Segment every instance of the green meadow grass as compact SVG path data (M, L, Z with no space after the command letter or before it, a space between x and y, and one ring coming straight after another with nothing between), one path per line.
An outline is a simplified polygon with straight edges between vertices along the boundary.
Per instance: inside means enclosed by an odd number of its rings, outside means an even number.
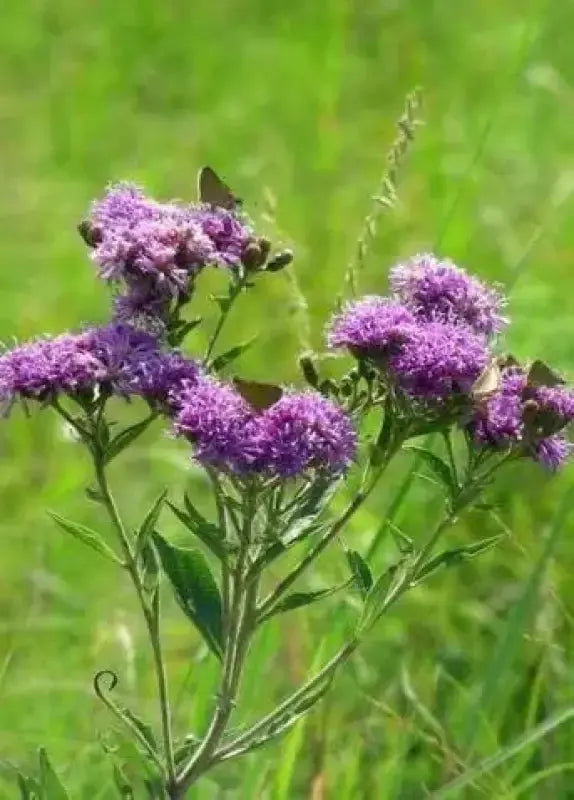
M8 341L106 319L107 292L96 280L74 225L110 179L135 178L161 197L194 197L197 167L208 162L226 176L262 230L297 253L294 269L262 281L227 329L226 344L260 333L256 346L241 360L241 373L254 378L297 382L296 353L305 347L322 348L322 331L375 191L406 91L419 84L425 86L425 120L401 178L399 205L385 215L361 276L362 291L384 291L389 264L414 252L432 248L509 289L513 322L505 345L519 357L543 357L574 378L574 63L571 58L574 5L570 0L364 0L225 0L3 1L0 32L0 339ZM403 599L337 679L331 695L280 743L218 770L189 795L195 799L419 800L435 789L439 798L574 798L574 678L570 656L573 641L574 467L553 479L526 463L507 474L491 492L498 516L469 515L448 536L455 543L507 531L499 548L435 578ZM122 696L150 720L157 720L149 656L131 590L113 568L55 530L46 508L100 527L105 524L83 498L90 464L47 412L28 419L19 411L0 426L0 758L29 767L40 744L46 746L73 799L104 800L115 797L98 738L113 722L93 697L90 679L102 667L118 671ZM236 720L257 718L341 643L357 609L333 597L308 612L296 612L269 626L254 646ZM409 536L422 536L441 508L435 489L413 472L412 459L405 454L369 506L352 523L345 539L362 552L378 536L372 564L380 570L392 553L385 514ZM157 429L120 461L111 474L124 512L133 521L164 485L189 486L200 500L207 490L184 450ZM165 640L180 731L203 729L215 691L216 669L168 597ZM334 548L307 583L318 587L345 570L340 551ZM211 325L215 311L206 298L224 279L218 274L203 281L197 306ZM0 797L18 796L5 772L1 772ZM176 537L184 534L166 515L161 530ZM204 346L206 333L199 332L192 344Z

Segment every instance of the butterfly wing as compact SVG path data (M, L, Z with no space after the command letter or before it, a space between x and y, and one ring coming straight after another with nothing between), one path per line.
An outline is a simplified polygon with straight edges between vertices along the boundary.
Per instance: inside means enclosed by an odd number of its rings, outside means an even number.
M495 359L484 368L474 383L471 388L471 395L473 399L480 400L486 399L496 392L500 388L501 382L501 371Z
M532 387L553 387L565 384L564 380L541 360L535 360L529 369L527 381L528 385Z
M235 210L241 202L233 193L227 185L216 173L210 166L204 166L200 171L198 177L198 190L199 200L204 203L231 211Z
M234 377L233 382L235 387L239 393L254 410L260 412L265 411L281 399L283 392L282 388L278 385L253 381L249 381Z

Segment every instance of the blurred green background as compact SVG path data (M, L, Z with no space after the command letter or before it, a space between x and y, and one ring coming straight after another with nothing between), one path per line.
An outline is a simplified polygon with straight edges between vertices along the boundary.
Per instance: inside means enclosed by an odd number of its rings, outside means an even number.
M296 251L295 269L262 281L227 330L226 342L262 333L240 368L252 377L297 381L296 354L305 345L321 350L324 325L376 188L407 90L425 86L425 119L402 177L399 204L384 217L361 280L363 291L384 291L389 264L412 253L431 248L510 289L512 323L506 343L518 357L542 357L574 377L574 128L573 2L540 0L290 0L188 0L3 0L0 33L0 337L6 342L106 319L109 298L95 276L74 226L109 180L135 178L159 197L194 197L196 169L209 162L228 179L263 232ZM281 743L216 772L190 796L203 800L421 798L465 769L504 749L533 726L574 704L574 678L571 667L574 549L568 503L574 489L573 468L552 479L526 463L504 477L490 495L499 505L498 517L474 515L462 521L449 537L455 543L507 530L508 536L496 550L436 578L404 599L339 677L330 697ZM114 569L54 528L44 510L49 508L101 528L106 524L82 496L90 477L88 461L48 412L27 419L18 411L0 427L0 757L27 766L44 743L74 798L106 800L116 796L97 736L113 724L91 695L91 675L104 666L118 670L124 699L155 720L153 686L145 639L129 587ZM340 644L356 610L333 597L308 613L295 612L270 626L254 650L237 719L257 717ZM452 796L465 798L574 797L574 726L565 723ZM165 483L207 491L181 448L157 429L117 464L112 476L124 511L133 521ZM215 687L214 666L176 607L169 606L165 638L181 730L203 727ZM370 505L353 523L346 539L363 552L381 527L412 461L406 455ZM416 476L393 520L407 534L420 537L440 509L435 489ZM334 549L307 584L315 588L344 569L341 552ZM205 280L198 303L212 325L215 312L204 296L224 279L216 275ZM387 535L372 562L379 569L388 557ZM17 797L14 785L0 777L0 797ZM170 536L182 533L166 516L162 527Z

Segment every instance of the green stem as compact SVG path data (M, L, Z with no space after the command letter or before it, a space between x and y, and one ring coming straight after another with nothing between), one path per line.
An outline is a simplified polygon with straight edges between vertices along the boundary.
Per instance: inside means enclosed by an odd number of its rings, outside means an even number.
M271 712L232 742L216 752L213 761L220 761L230 758L243 752L252 744L254 740L276 722L285 716L326 679L335 673L339 666L349 658L358 646L358 640L354 639L342 647L317 674L290 696Z
M232 307L246 284L245 278L241 278L234 284L230 287L228 301L221 313L213 333L208 343L207 349L203 359L203 366L207 367L216 344L227 320Z
M244 521L245 525L241 539L241 547L235 568L232 575L231 605L228 618L224 660L217 702L211 721L201 743L188 762L181 770L176 778L172 795L173 800L183 797L190 787L213 764L213 755L217 748L234 708L241 676L250 640L255 627L255 613L258 585L258 581L246 581L252 517L252 510L248 507L245 511Z
M393 452L375 472L368 487L358 492L341 515L332 526L288 575L278 583L274 590L269 594L258 608L258 618L260 619L268 615L275 604L287 590L315 560L340 532L373 491L391 459Z
M168 780L170 785L175 781L175 768L173 742L167 680L162 651L159 624L159 594L150 607L138 571L135 555L131 543L115 501L108 484L104 466L101 459L95 458L94 462L96 477L102 499L119 540L124 556L127 570L133 583L146 624L151 645L157 682L164 750Z

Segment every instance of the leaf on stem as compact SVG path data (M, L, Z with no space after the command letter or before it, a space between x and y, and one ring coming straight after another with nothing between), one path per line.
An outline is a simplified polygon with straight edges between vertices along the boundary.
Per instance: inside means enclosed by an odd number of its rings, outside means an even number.
M62 529L110 560L117 564L122 564L120 560L99 534L88 527L67 519L52 511L47 511L52 518Z
M258 337L252 337L252 338L233 347L224 352L212 360L210 367L216 373L222 370L238 358L251 347Z
M204 556L198 550L178 548L167 541L158 533L153 532L153 541L158 553L163 570L169 579L177 601L186 615L194 624L214 654L221 660L223 650L222 635L222 608L219 590Z
M453 473L449 465L441 458L430 450L426 448L414 445L409 445L406 450L414 452L421 457L436 477L445 487L448 491L450 496L454 496L459 488L456 477Z
M159 495L151 506L136 533L136 553L140 553L144 548L155 528L164 503L167 496L167 490L164 489Z
M148 427L154 415L150 415L143 420L123 430L112 439L106 449L104 455L104 464L109 463L138 438Z
M55 771L52 767L45 749L40 747L39 753L41 800L69 800L69 796Z
M334 594L349 584L346 582L341 584L323 589L309 592L298 592L290 594L273 606L270 611L262 616L259 621L260 623L267 620L273 616L303 607Z
M456 566L462 562L475 557L497 545L502 538L506 538L507 533L500 533L469 545L450 549L438 554L422 565L413 580L419 582L438 570L438 568Z
M344 552L356 586L362 598L365 599L373 584L373 577L370 569L367 563L362 557L358 551L349 549Z
M223 542L223 537L219 527L205 519L193 505L187 496L184 497L185 512L170 502L168 500L167 505L174 514L190 532L194 535L220 560L225 558L226 554L225 548Z

